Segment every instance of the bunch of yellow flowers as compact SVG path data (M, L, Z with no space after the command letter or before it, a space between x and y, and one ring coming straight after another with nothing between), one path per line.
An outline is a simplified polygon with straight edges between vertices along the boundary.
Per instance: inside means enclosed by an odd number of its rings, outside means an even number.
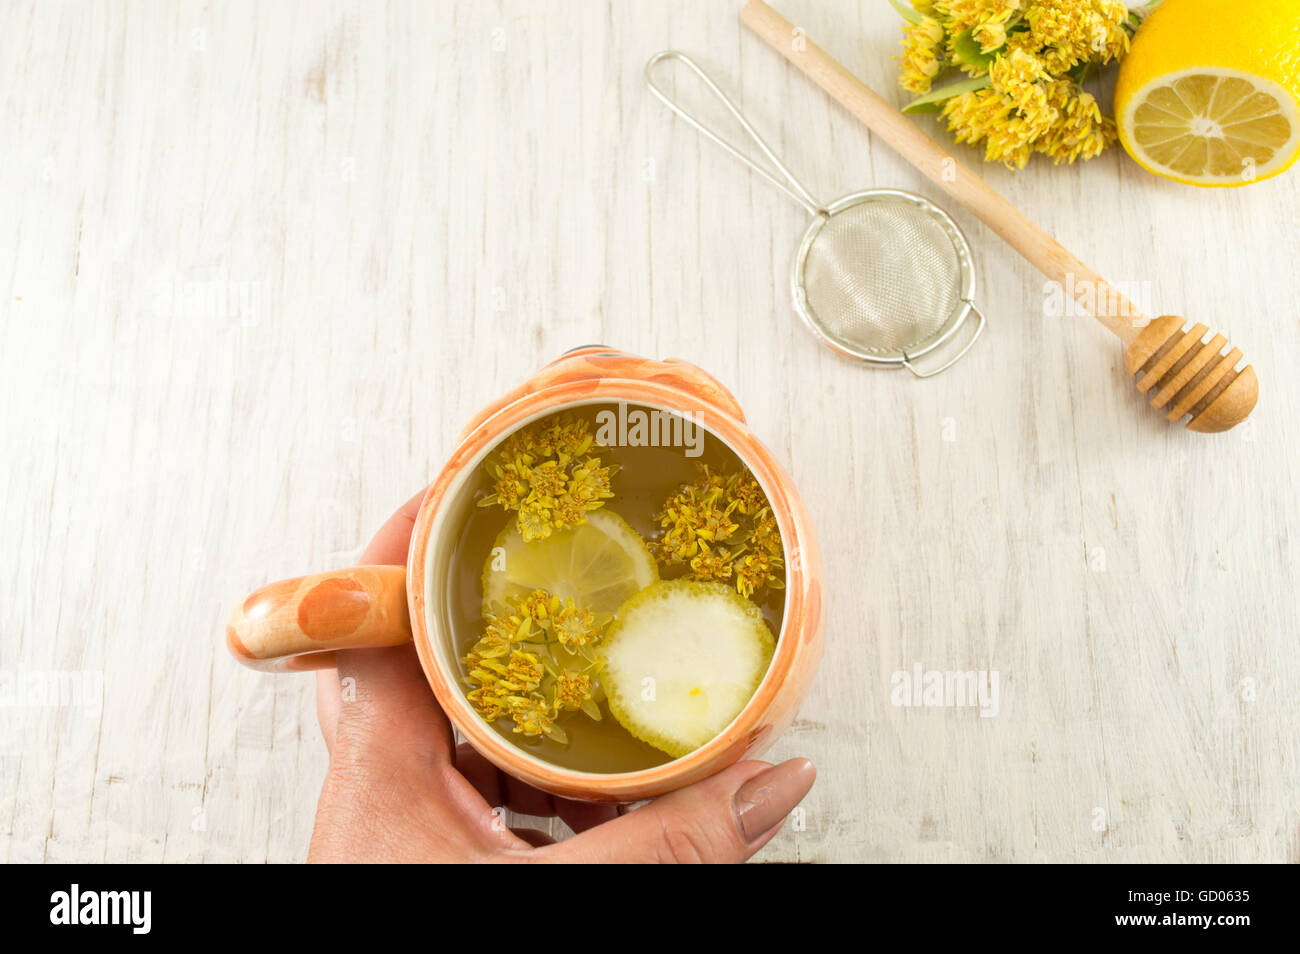
M517 511L516 526L525 541L545 539L555 530L569 528L585 522L587 512L598 509L613 496L609 483L617 468L613 465L602 466L600 458L588 454L596 444L587 421L566 416L547 424L527 427L510 435L486 465L493 491L478 501L479 506L499 505L509 511Z
M490 724L507 717L514 722L513 732L529 737L545 736L564 744L568 735L555 721L563 711L579 711L599 722L602 717L595 698L599 665L594 651L610 621L575 605L573 598L562 600L546 591L536 590L525 597L511 601L506 613L488 616L484 632L464 658L471 705Z
M745 472L724 476L703 464L696 479L682 486L668 498L658 518L664 534L653 543L657 558L667 565L686 564L693 579L706 582L733 582L738 592L747 599L767 589L783 588L783 550L778 525L766 498L756 480Z
M958 141L984 145L986 161L1000 161L1012 168L1023 168L1033 153L1042 153L1058 164L1096 157L1118 138L1113 118L1103 115L1094 96L1082 87L1097 68L1122 58L1141 17L1120 0L916 0L909 6L901 0L890 0L905 19L900 85L918 96L904 112L940 112ZM936 88L935 80L953 68L969 78Z

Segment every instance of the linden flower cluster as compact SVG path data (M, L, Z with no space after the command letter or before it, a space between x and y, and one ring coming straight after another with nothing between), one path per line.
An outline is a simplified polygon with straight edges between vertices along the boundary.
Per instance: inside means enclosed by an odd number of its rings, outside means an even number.
M587 512L598 509L613 496L609 482L617 469L616 465L602 466L600 458L588 455L594 444L588 421L563 416L555 420L527 427L510 435L488 462L487 471L493 482L491 493L478 501L479 506L499 505L508 511L517 511L516 526L525 541L545 540L555 530L565 529L584 523Z
M1118 138L1113 118L1103 116L1095 98L1082 87L1095 68L1120 59L1127 51L1139 18L1120 0L915 0L910 7L893 0L905 19L900 85L919 96L905 111L939 111L959 142L984 145L987 161L1000 161L1012 168L1024 168L1033 152L1044 154L1058 164L1096 157ZM947 70L956 68L971 78L936 89L933 81Z
M488 617L484 633L464 658L470 690L466 695L477 712L490 724L507 717L514 722L513 732L529 737L546 736L560 743L568 743L567 733L555 722L560 713L579 710L597 722L603 717L594 698L599 665L594 651L610 621L576 606L572 598L563 601L543 590L536 590L521 599L511 600L508 613Z
M733 582L738 592L747 599L767 588L783 588L783 550L778 526L766 498L754 477L744 473L723 476L702 464L698 478L680 487L666 502L658 519L665 533L653 543L658 559L668 565L687 564L692 578L701 581Z

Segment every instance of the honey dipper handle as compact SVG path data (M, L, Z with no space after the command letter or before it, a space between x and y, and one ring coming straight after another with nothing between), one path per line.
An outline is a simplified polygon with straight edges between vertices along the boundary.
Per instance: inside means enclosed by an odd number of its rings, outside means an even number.
M742 22L848 110L903 157L987 225L1048 278L1056 283L1127 345L1135 339L1149 320L1125 297L901 113L854 76L763 0L750 0L740 14Z

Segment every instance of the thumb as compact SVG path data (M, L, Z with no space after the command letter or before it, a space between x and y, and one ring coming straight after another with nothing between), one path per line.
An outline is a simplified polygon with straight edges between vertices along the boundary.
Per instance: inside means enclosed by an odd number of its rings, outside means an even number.
M811 788L817 772L809 760L795 757L774 767L759 761L744 761L700 782L660 798L645 807L555 845L534 851L533 860L578 863L677 863L688 862L739 863L753 855L776 834L784 820Z

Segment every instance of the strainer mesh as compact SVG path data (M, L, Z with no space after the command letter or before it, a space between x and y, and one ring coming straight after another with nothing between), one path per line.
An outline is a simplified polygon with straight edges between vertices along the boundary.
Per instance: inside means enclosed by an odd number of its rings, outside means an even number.
M961 267L953 241L939 219L914 204L897 201L862 201L831 214L810 244L803 270L803 289L809 312L828 334L859 349L882 355L901 355L922 345L942 331L960 301Z

